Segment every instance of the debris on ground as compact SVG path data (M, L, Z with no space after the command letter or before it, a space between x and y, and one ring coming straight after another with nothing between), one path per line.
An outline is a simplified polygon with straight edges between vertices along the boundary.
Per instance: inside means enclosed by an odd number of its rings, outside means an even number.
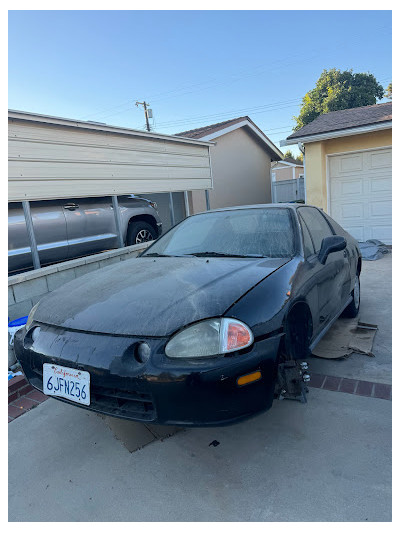
M216 440L214 440L208 445L211 446L215 447L217 446L221 443L220 442Z
M321 358L332 359L347 358L353 353L358 353L373 357L372 347L375 335L378 328L376 325L364 323L355 319L347 319L343 318L336 321L328 332L313 350L313 355Z
M28 316L24 316L14 320L8 323L8 330L10 337L9 345L13 346L14 338L15 334L17 331L25 326L28 318Z
M24 374L20 371L14 372L9 370L8 373L8 380L9 380L17 376L22 375Z
M380 241L376 239L371 239L364 242L359 242L358 245L360 249L362 256L364 260L374 261L382 258L386 254L390 253L390 248L386 245Z

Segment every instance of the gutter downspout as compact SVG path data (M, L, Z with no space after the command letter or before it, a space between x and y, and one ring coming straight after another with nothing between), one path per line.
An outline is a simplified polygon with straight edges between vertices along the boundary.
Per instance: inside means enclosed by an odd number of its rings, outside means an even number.
M303 162L304 172L303 170L304 178L304 194L305 198L304 199L306 205L307 203L307 196L306 177L306 160L305 147L303 143L299 142L298 143L298 147L301 152L303 155Z

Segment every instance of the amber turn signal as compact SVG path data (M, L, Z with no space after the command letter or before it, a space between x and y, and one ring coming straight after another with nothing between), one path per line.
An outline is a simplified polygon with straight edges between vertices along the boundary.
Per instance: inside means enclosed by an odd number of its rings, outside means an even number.
M237 379L237 385L242 386L261 379L262 375L260 371L258 371L248 374L242 376Z

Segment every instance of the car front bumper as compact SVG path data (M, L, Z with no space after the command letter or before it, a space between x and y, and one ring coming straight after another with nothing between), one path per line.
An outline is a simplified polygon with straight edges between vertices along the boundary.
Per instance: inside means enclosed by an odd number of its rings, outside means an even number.
M247 350L226 356L194 361L179 361L167 358L163 352L168 339L115 336L74 331L37 323L41 331L33 343L31 336L32 327L26 336L25 328L16 333L14 344L17 357L29 382L39 390L43 390L43 363L51 363L90 372L91 403L88 407L60 398L60 400L107 415L148 423L195 427L224 425L234 423L270 408L273 400L276 378L276 361L280 335L257 341ZM150 359L145 363L139 362L134 355L137 342L147 342L151 349ZM239 387L237 378L258 370L262 379Z

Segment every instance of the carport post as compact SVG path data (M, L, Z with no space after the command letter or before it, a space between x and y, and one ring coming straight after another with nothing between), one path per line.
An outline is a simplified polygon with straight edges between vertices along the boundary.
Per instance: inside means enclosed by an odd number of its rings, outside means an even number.
M176 225L175 224L175 219L174 208L173 197L172 192L169 192L169 203L171 222L172 226Z
M124 246L124 242L122 232L122 228L120 212L119 207L118 198L115 194L112 197L112 204L113 208L116 227L117 233L118 242L118 246L119 248L123 248Z
M37 245L35 237L29 201L22 201L22 203L29 241L32 255L34 269L39 269L41 268L39 256L37 248Z
M206 209L207 211L210 210L210 204L209 195L209 191L207 190L205 190L206 205Z
M188 196L188 192L184 190L185 211L186 217L190 216L190 209Z

